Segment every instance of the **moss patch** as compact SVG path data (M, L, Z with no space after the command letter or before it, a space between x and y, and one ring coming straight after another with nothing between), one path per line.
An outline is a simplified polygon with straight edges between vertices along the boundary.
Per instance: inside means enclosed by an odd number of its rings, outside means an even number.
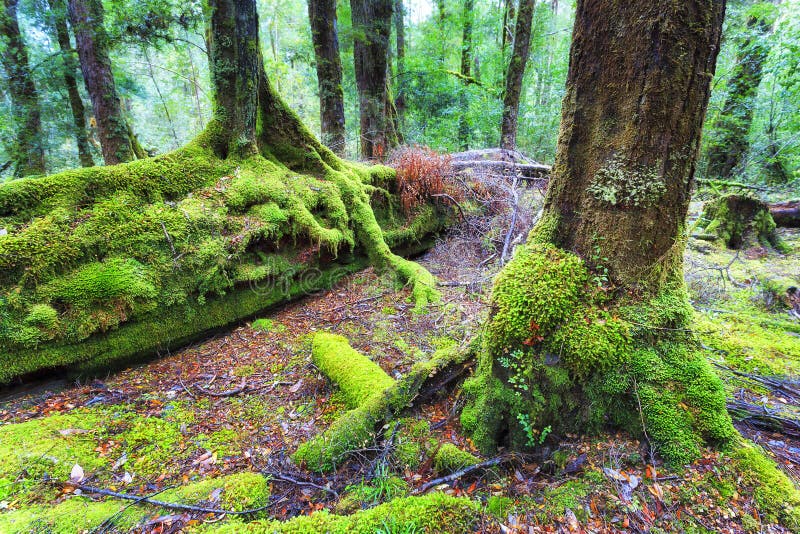
M316 512L308 516L301 516L285 522L269 522L231 523L217 527L210 527L205 531L229 534L244 532L259 533L313 534L324 532L331 534L372 534L382 530L386 532L425 532L432 533L445 531L453 534L473 532L477 522L479 509L478 505L467 499L453 497L438 493L434 493L426 496L398 498L382 505L347 516L334 515L326 511Z

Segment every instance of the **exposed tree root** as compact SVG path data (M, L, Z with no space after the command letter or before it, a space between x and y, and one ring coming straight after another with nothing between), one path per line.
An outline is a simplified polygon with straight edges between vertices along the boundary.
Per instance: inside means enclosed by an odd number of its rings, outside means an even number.
M414 403L423 400L464 375L472 366L471 353L453 348L438 351L427 361L415 364L407 375L384 389L370 396L356 395L362 399L358 406L344 413L326 431L300 446L293 456L294 460L311 470L320 472L333 469L347 458L350 452L363 447L374 440L377 431L383 424L396 418ZM334 379L338 376L337 366L321 368ZM347 397L352 395L353 388L345 385L344 391ZM355 352L347 345L344 350Z

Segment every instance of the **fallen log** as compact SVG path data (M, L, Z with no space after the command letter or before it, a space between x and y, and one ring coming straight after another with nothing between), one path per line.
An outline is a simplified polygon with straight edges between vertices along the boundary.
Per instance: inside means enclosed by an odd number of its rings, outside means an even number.
M769 204L769 210L777 226L796 228L800 227L800 199L796 199L787 201Z
M550 175L551 167L547 165L536 163L516 163L512 161L480 160L454 160L450 162L453 170L457 172L470 172L476 174L494 173L506 175L518 174L520 178L529 180L536 179L543 179Z

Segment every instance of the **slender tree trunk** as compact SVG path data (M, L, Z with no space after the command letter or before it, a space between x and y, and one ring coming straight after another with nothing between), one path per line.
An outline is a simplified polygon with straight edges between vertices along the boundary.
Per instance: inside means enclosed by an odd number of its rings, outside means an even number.
M109 55L109 39L103 26L104 12L101 0L69 0L68 6L69 15L75 37L82 74L91 99L104 160L107 165L117 164L135 159L135 154L129 132L129 126L125 120L113 77Z
M516 4L515 0L503 0L503 18L501 30L501 58L505 61L508 44L513 41L514 27L514 22L516 15Z
M76 73L79 66L75 56L75 52L71 45L67 21L67 7L64 0L48 0L54 19L54 25L63 63L63 77L68 96L73 119L73 127L81 166L88 167L94 166L94 161L91 152L86 126L85 108L78 87Z
M15 167L15 176L22 176L45 173L45 159L42 143L41 116L37 90L31 75L26 46L20 31L17 15L17 0L4 0L3 11L0 15L0 38L3 49L0 57L7 80L7 85L12 104L16 139L9 151Z
M596 431L609 424L641 436L668 461L681 464L699 456L703 443L731 442L736 433L726 409L724 388L688 330L693 315L682 280L685 224L697 153L719 46L725 0L684 0L677 2L578 0L556 159L541 219L495 280L490 317L484 331L484 347L475 376L463 387L470 401L462 414L462 423L478 446L487 451L504 442L519 448L541 443L549 433Z
M339 155L345 154L345 123L342 80L342 66L339 48L336 12L336 0L308 0L308 10L315 55L319 90L321 130L323 143Z
M469 149L470 130L468 118L469 104L467 90L468 80L471 75L471 66L473 59L473 41L472 37L473 29L473 20L474 0L465 0L463 6L463 25L460 73L463 81L459 96L459 105L460 109L458 133L460 148L465 151Z
M747 23L747 32L738 46L737 61L730 78L728 95L720 115L714 127L714 138L708 148L708 175L722 179L728 179L743 162L749 148L748 135L752 120L756 96L762 79L763 67L769 52L769 42L767 37L771 32L774 21L774 14L770 11L749 16Z
M354 36L354 55L355 73L359 96L360 111L361 153L362 157L368 159L381 159L387 154L388 150L397 144L397 139L393 134L387 111L387 76L389 41L393 8L392 0L351 0L351 11Z
M405 113L406 109L405 86L406 82L405 77L405 24L404 20L405 14L405 10L403 0L395 0L394 15L396 42L396 53L397 57L395 106L397 114L397 122L399 131L404 131L405 127Z
M520 0L519 11L515 27L513 49L512 55L508 65L506 76L501 127L501 148L512 150L516 148L516 139L518 127L518 116L522 87L526 65L529 57L532 24L535 5L535 0Z

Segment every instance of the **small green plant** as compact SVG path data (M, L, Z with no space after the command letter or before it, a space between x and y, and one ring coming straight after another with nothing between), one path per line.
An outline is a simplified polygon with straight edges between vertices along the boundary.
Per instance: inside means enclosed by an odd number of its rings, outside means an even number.
M515 350L508 357L504 356L497 359L503 367L509 370L508 377L508 383L519 393L526 392L530 389L527 382L525 370L524 355L523 351L519 350Z
M593 267L592 272L592 282L599 288L604 287L609 281L609 271L605 264L609 261L608 257L605 257L602 253L600 245L601 237L595 236L591 255L590 256L590 263Z

